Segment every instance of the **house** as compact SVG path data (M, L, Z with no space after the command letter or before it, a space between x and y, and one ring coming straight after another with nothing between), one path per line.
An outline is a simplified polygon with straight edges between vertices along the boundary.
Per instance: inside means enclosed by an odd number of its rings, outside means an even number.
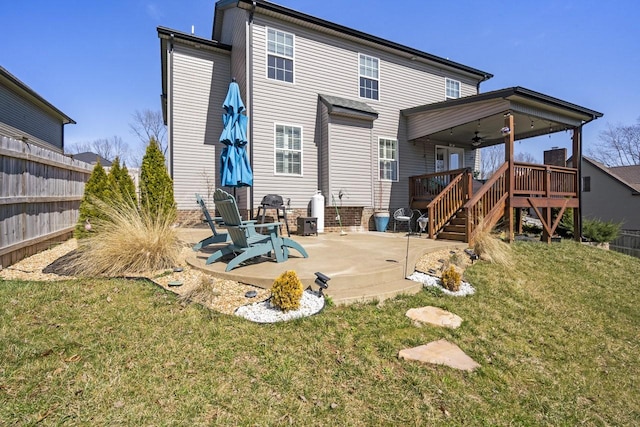
M581 151L581 126L603 114L519 86L480 94L479 85L493 76L489 73L262 0L223 0L216 2L211 40L162 27L157 29L161 47L163 116L168 127L168 160L179 211L185 214L196 210L193 193L209 194L218 181L222 104L231 78L238 80L249 117L249 153L254 175L254 187L237 189L238 204L247 216L254 216L262 196L275 193L289 200L290 220L307 215L310 198L320 189L325 198L325 226L329 229L336 225L335 205L339 206L342 225L355 230L369 230L374 209L392 210L409 205L430 212L429 235L470 240L481 216L496 220L506 212L513 221L512 214L519 205L536 207L546 219L546 212L560 202L565 207L578 207L577 170L533 169L513 163L513 141L569 129L574 130L574 151ZM473 172L479 169L479 148L506 143L505 166L474 196L472 181ZM543 186L545 173L554 173L555 192ZM468 220L454 217L465 209L469 212ZM549 217L547 231L552 233L554 228ZM473 197L476 205L466 207ZM462 221L458 228L445 230Z
M17 78L0 65L0 135L40 146L62 154L64 147L64 125L77 123Z
M600 219L606 221L622 223L621 229L626 230L640 231L640 165L608 167L593 159L583 156L582 161L582 212L584 218Z

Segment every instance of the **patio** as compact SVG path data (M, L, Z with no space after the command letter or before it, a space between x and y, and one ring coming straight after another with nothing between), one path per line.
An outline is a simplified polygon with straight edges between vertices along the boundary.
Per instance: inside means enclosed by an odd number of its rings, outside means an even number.
M314 284L315 272L320 272L331 278L327 293L336 304L346 304L360 301L383 300L404 293L417 293L423 285L403 278L413 272L416 262L425 254L443 249L466 248L467 243L428 239L426 235L409 237L408 253L406 233L391 233L363 232L344 235L337 233L326 233L315 236L292 236L293 239L301 244L310 256L306 260L293 251L287 262L279 263L265 259L236 268L228 272L224 271L227 264L224 260L205 266L205 260L220 245L212 245L197 252L193 252L186 260L189 265L218 277L265 288L269 288L276 277L286 270L295 270L305 287ZM194 244L212 233L208 228L189 228L180 230L180 236L184 241Z

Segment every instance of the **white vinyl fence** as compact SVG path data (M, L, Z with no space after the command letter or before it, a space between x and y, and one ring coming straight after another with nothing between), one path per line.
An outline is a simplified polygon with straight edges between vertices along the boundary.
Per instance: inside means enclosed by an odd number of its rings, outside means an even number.
M72 233L78 218L80 202L83 196L85 184L91 173L93 166L47 149L10 138L0 137L0 268L6 267L24 258L49 247L52 243L66 240Z

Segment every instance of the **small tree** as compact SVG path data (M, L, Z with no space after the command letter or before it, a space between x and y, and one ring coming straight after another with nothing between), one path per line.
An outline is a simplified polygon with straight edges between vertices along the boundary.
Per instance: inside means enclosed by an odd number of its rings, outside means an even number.
M135 185L127 170L126 166L120 167L119 157L116 157L112 164L108 177L109 187L109 201L121 201L133 204L135 207L137 204L137 198L135 192Z
M79 209L79 219L74 234L76 238L82 238L87 237L90 231L92 221L99 220L105 220L106 217L102 210L97 207L95 203L96 200L105 201L109 198L110 191L108 177L99 160L94 168L90 177L85 186L84 194Z
M154 217L158 215L164 215L175 216L176 212L172 181L167 172L165 165L165 159L155 139L151 138L142 161L140 181L140 207Z

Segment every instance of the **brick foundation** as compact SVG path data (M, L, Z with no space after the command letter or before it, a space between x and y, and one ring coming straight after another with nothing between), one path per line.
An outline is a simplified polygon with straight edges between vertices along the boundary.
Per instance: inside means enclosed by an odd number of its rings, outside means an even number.
M374 210L372 208L356 207L343 207L338 209L342 225L342 230L346 231L355 232L370 231L375 230L375 225L373 217ZM200 210L178 210L177 222L182 226L190 227L200 225L203 223L204 216ZM324 209L325 222L324 223L324 232L340 232L341 228L337 216L335 207L331 206ZM297 234L297 217L310 217L309 209L289 209L287 212L287 218L290 230L292 234ZM273 222L276 220L275 216L275 210L268 209L266 213L265 218L265 222ZM241 209L240 212L243 218L249 218L249 210ZM256 208L253 215L257 214ZM389 226L392 227L391 221Z

